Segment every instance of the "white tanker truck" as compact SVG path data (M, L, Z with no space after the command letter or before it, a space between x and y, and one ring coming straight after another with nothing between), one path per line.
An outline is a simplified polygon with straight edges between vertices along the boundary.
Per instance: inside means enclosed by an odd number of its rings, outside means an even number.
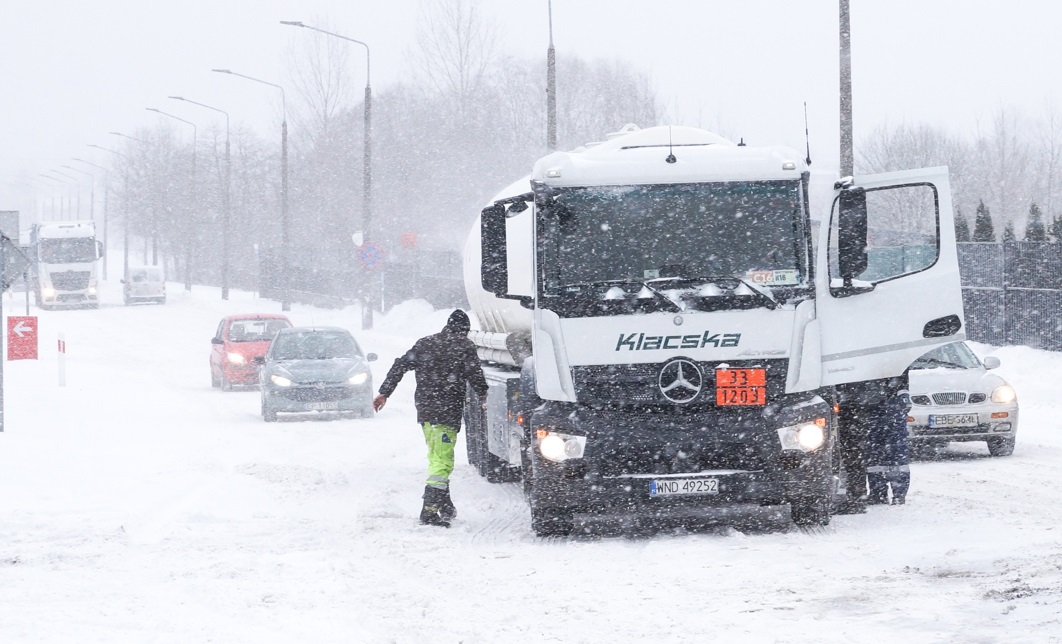
M465 287L479 329L472 333L491 387L485 412L471 393L466 413L469 461L491 481L522 481L536 534L564 534L589 521L610 523L731 521L790 515L796 524L826 524L843 485L836 451L838 391L897 376L918 356L938 345L962 339L963 314L947 168L938 168L842 179L813 244L808 165L793 149L739 145L704 130L674 126L643 129L629 126L605 142L540 158L531 175L501 192L480 214L465 251Z

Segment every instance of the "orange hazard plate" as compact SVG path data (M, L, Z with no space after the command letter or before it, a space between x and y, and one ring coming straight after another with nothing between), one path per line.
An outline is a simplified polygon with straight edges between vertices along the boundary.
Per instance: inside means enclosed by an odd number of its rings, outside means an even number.
M716 406L765 405L766 401L766 376L765 369L728 369L730 370L716 370Z

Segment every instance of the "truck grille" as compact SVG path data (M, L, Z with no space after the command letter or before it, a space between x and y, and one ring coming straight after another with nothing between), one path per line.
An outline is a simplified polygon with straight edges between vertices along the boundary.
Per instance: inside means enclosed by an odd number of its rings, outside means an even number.
M90 272L84 271L65 271L61 272L54 272L49 275L52 284L57 291L76 291L88 288L90 276Z

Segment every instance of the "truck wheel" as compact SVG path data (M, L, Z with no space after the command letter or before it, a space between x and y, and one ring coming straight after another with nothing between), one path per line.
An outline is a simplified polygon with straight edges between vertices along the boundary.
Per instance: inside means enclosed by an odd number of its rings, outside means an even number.
M570 514L551 508L537 508L532 504L531 509L531 526L536 535L541 537L552 536L565 536L570 535L574 528L573 520Z
M808 497L790 500L791 517L794 524L798 526L824 526L830 523L830 510L828 497Z
M1015 445L1015 438L994 438L987 441L988 448L991 456L995 457L1010 456L1013 452Z

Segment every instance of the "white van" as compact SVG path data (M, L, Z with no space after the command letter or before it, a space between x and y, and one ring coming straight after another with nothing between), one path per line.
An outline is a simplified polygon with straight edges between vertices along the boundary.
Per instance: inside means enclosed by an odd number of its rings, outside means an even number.
M123 301L127 305L139 302L156 302L163 305L166 300L166 289L164 275L161 267L152 266L144 267L130 267L125 277L122 281L123 287Z

